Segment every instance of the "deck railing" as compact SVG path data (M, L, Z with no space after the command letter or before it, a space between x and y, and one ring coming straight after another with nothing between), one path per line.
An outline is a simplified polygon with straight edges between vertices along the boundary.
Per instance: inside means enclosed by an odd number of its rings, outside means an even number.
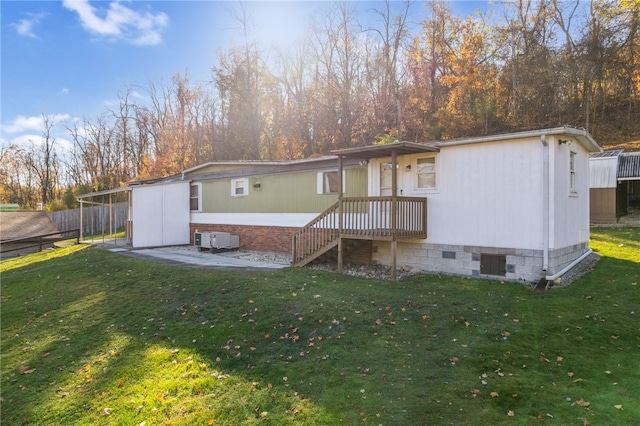
M328 250L336 246L339 238L379 240L424 239L427 235L427 211L426 198L416 197L392 197L350 197L342 199L342 216L340 217L340 202L335 204L326 210L299 231L293 238L293 246L292 261L293 265L302 266Z
M71 229L69 230L37 235L33 236L1 241L0 244L0 257L6 257L6 253L19 251L34 252L40 252L44 248L52 245L53 243L73 238L76 240L76 244L79 243L79 229Z

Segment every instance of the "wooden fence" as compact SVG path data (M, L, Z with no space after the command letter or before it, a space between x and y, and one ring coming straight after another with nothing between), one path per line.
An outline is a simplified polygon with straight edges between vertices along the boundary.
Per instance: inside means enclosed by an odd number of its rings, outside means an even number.
M84 207L82 213L82 226L80 223L80 209L67 210L48 213L49 217L56 226L59 231L82 228L84 236L103 234L115 231L120 228L124 228L127 220L128 212L128 202L119 202L111 205L111 213L109 205Z

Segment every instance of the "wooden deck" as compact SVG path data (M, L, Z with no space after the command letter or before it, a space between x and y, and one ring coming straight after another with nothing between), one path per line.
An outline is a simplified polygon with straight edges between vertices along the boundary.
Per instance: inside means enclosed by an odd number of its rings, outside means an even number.
M396 241L410 239L423 239L427 237L427 199L420 197L390 197L344 197L317 217L303 228L293 237L292 264L296 266L303 266L335 247L339 245L341 239L358 239Z

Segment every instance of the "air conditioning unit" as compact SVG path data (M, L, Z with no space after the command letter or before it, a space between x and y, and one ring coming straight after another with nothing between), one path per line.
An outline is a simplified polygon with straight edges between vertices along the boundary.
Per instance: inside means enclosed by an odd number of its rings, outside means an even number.
M194 244L200 252L204 249L208 249L212 252L219 252L229 250L237 250L239 247L239 236L224 232L194 232Z

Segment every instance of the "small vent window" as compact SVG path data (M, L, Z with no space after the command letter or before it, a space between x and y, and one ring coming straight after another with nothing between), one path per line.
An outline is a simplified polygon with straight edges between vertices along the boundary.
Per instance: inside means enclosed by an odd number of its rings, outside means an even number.
M506 275L506 255L485 254L481 254L480 259L480 274L487 275L502 276Z
M231 197L237 197L244 196L248 195L248 178L242 178L238 179L231 179Z
M569 180L570 192L575 194L576 192L576 153L572 152L570 153L569 164Z

